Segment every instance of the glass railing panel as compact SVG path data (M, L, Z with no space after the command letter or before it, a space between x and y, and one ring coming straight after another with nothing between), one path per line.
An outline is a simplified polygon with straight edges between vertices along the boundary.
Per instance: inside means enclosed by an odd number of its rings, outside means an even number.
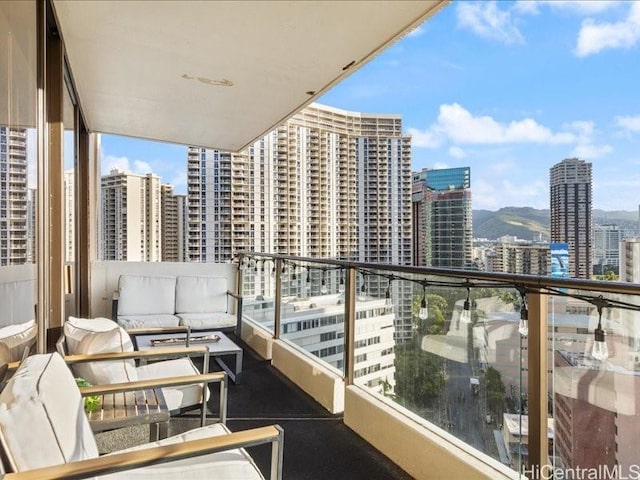
M242 276L242 286L243 306L242 313L243 319L256 324L260 326L272 334L274 333L275 295L275 281L274 262L266 258L259 257L249 259L241 264L240 273Z
M552 407L553 442L550 442L550 457L556 469L562 470L563 474L581 469L585 478L632 478L640 473L638 441L640 437L640 311L640 297L630 295L619 295L603 292L581 292L569 290L549 298L550 364L553 368L549 390ZM604 335L594 350L599 322ZM600 318L599 305L603 310Z
M514 288L497 288L475 283L468 291L464 280L440 277L429 277L389 271L363 270L358 272L355 330L355 384L408 410L430 423L448 432L478 450L517 470L526 455L527 408L526 403L526 343L518 331L522 298Z
M329 264L285 261L281 273L281 307L280 338L290 343L320 362L333 369L344 376L345 310L344 279L344 270Z

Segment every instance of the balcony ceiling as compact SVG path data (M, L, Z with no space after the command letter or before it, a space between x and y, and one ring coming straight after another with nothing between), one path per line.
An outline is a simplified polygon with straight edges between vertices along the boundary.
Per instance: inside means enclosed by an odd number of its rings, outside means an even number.
M92 131L235 151L240 150L301 109L438 10L447 0L375 1L226 1L178 2L53 0L73 77L88 127Z

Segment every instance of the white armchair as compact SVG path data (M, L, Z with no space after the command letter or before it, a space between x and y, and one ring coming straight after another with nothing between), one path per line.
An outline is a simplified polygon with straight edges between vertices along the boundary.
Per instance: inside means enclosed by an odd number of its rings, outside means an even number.
M165 349L147 352L134 352L133 344L127 331L111 320L104 318L86 319L71 317L63 325L63 334L57 343L57 350L62 355L80 356L73 361L71 366L75 375L83 378L93 384L108 384L173 377L195 375L200 373L191 360L190 356L203 356L204 373L208 372L209 358L207 348L203 346L178 349L169 351ZM203 385L191 384L163 388L163 393L169 410L174 413L197 407L202 408L202 424L204 425L206 414L206 401L203 403ZM129 353L129 356L120 356L117 360L107 361L91 361L95 354ZM169 360L158 361L144 365L136 366L134 358L149 360L168 357L171 356L180 357ZM205 390L205 399L209 391Z
M60 355L55 353L30 356L20 364L17 371L0 395L0 444L5 471L9 472L2 478L9 480L84 478L125 479L236 479L256 480L265 478L243 447L272 442L271 480L282 479L283 431L276 425L232 433L221 423L191 430L184 434L100 457L84 408L82 397L69 369Z

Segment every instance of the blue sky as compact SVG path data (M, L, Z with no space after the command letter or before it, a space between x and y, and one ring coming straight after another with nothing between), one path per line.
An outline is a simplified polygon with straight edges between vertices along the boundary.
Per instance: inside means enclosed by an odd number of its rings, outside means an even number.
M347 110L374 113L401 113L404 130L413 137L413 169L470 166L474 208L495 210L505 206L548 208L548 168L563 159L576 156L593 164L594 190L593 207L609 210L636 210L640 201L640 1L527 1L506 2L459 1L453 3L323 96L318 102ZM113 166L138 173L155 172L182 193L186 190L186 147L102 135L102 169L105 174Z

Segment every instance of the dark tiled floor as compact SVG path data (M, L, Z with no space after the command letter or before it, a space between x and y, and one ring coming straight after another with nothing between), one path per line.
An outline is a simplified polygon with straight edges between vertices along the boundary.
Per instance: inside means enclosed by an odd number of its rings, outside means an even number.
M272 367L267 361L263 361L250 350L245 347L242 382L238 385L230 384L228 402L228 425L233 431L277 423L284 429L284 455L283 476L285 480L378 480L411 479L411 477L355 433L344 425L341 416L331 415L310 397ZM262 472L268 472L270 461L270 446L258 446L249 450ZM217 411L217 398L212 398L211 405L212 411Z

